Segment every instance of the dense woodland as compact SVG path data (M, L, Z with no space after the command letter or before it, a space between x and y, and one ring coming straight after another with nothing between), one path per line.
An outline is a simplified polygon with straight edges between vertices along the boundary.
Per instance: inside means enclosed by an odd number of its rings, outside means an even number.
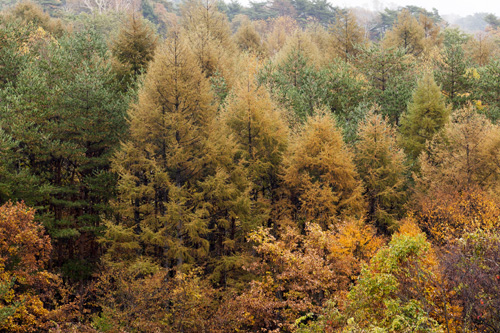
M490 13L485 30L471 35L449 26L439 13L412 6L378 13L338 8L323 0L278 0L245 5L194 0L174 4L167 1L50 0L37 3L3 3L0 21L0 332L500 332L500 19Z

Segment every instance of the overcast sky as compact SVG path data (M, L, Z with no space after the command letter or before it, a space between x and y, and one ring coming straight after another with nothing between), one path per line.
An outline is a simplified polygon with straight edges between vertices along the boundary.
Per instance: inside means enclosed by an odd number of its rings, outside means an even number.
M448 0L444 1L438 0L409 0L411 1L401 0L386 1L380 0L329 0L333 5L341 7L351 7L360 6L372 10L380 10L386 7L391 8L396 8L399 6L413 5L425 8L430 11L432 8L436 8L441 15L452 14L456 14L461 16L465 16L481 12L492 13L500 17L500 1L494 0L471 0L467 1L463 0Z

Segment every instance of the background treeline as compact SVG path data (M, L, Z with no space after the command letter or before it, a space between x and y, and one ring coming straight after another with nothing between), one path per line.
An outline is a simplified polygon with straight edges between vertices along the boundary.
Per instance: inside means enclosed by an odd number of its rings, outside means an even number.
M5 8L0 17L0 286L0 330L11 332L192 332L276 331L290 332L498 332L500 328L500 130L500 37L497 17L488 15L488 28L473 36L448 27L438 13L411 6L382 12L368 19L359 12L336 8L323 1L288 0L242 5L190 0L183 3L99 1L47 2L40 6L25 2Z

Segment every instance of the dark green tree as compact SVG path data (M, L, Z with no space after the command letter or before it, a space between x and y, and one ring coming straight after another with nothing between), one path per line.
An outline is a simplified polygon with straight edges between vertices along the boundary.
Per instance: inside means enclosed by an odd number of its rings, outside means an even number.
M312 1L308 0L291 0L292 5L294 6L297 13L297 21L302 24L305 25L311 18L315 19L325 26L326 26L333 22L336 17L337 12L337 8L332 5L332 4L325 0L316 0Z
M500 26L500 19L495 15L490 13L484 17L484 21L486 21L491 27L496 29L497 28Z
M244 9L243 13L244 13L252 20L266 20L277 16L277 12L271 8L270 4L267 2L250 1L249 3L249 7Z
M308 57L300 50L293 48L285 57L283 61L275 66L271 64L264 68L261 74L261 80L265 82L277 100L284 106L293 110L298 119L303 120L314 114L315 110L326 105L328 94L327 82L326 77L322 71L316 69L309 61Z
M337 60L328 65L322 72L325 77L327 91L325 99L325 103L328 107L339 119L340 124L344 125L352 118L352 114L359 104L363 101L365 88L365 83L362 79L356 67L352 64Z
M475 85L473 89L473 93L474 99L480 101L480 105L478 105L478 111L485 114L493 123L500 119L500 63L498 60L494 60L485 66L478 69L478 79L474 81Z
M366 97L368 102L372 103L375 102L380 106L382 114L386 116L391 123L398 124L402 114L406 109L416 82L415 64L411 57L405 54L405 50L401 49L392 49L386 50L377 45L373 45L362 52L357 58L357 66L361 73L368 79L369 86Z
M125 130L125 114L127 99L116 89L105 42L91 31L67 36L50 45L33 61L28 64L19 75L17 86L7 88L6 100L3 105L1 126L5 134L10 136L11 147L4 154L13 159L10 180L23 179L20 184L6 184L11 190L8 197L15 200L23 200L37 208L38 218L43 221L54 241L54 264L62 267L71 277L85 277L82 264L98 259L98 246L94 239L102 230L100 216L109 212L108 202L114 193L115 176L109 170L111 156Z
M472 79L468 73L470 66L470 61L465 54L463 47L465 37L460 33L452 30L445 33L444 45L445 45L441 58L436 62L437 68L435 73L436 81L442 88L448 102L452 103L454 109L464 105L470 100L470 90Z
M8 84L16 85L14 84L23 66L29 55L29 52L23 52L22 47L28 43L29 36L33 32L32 28L18 22L6 19L0 15L0 91Z

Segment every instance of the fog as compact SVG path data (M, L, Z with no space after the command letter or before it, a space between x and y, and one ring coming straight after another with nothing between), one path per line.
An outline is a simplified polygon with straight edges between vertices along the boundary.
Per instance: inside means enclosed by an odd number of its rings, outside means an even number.
M384 8L396 8L400 6L414 5L417 6L422 7L430 11L435 7L441 15L445 15L454 14L462 16L470 15L476 13L492 13L498 16L500 15L500 2L495 2L490 0L462 1L449 1L415 0L408 1L402 0L395 1L361 0L353 0L347 1L343 0L339 1L333 0L329 0L333 5L341 7L354 7L358 6L373 10L381 10Z

